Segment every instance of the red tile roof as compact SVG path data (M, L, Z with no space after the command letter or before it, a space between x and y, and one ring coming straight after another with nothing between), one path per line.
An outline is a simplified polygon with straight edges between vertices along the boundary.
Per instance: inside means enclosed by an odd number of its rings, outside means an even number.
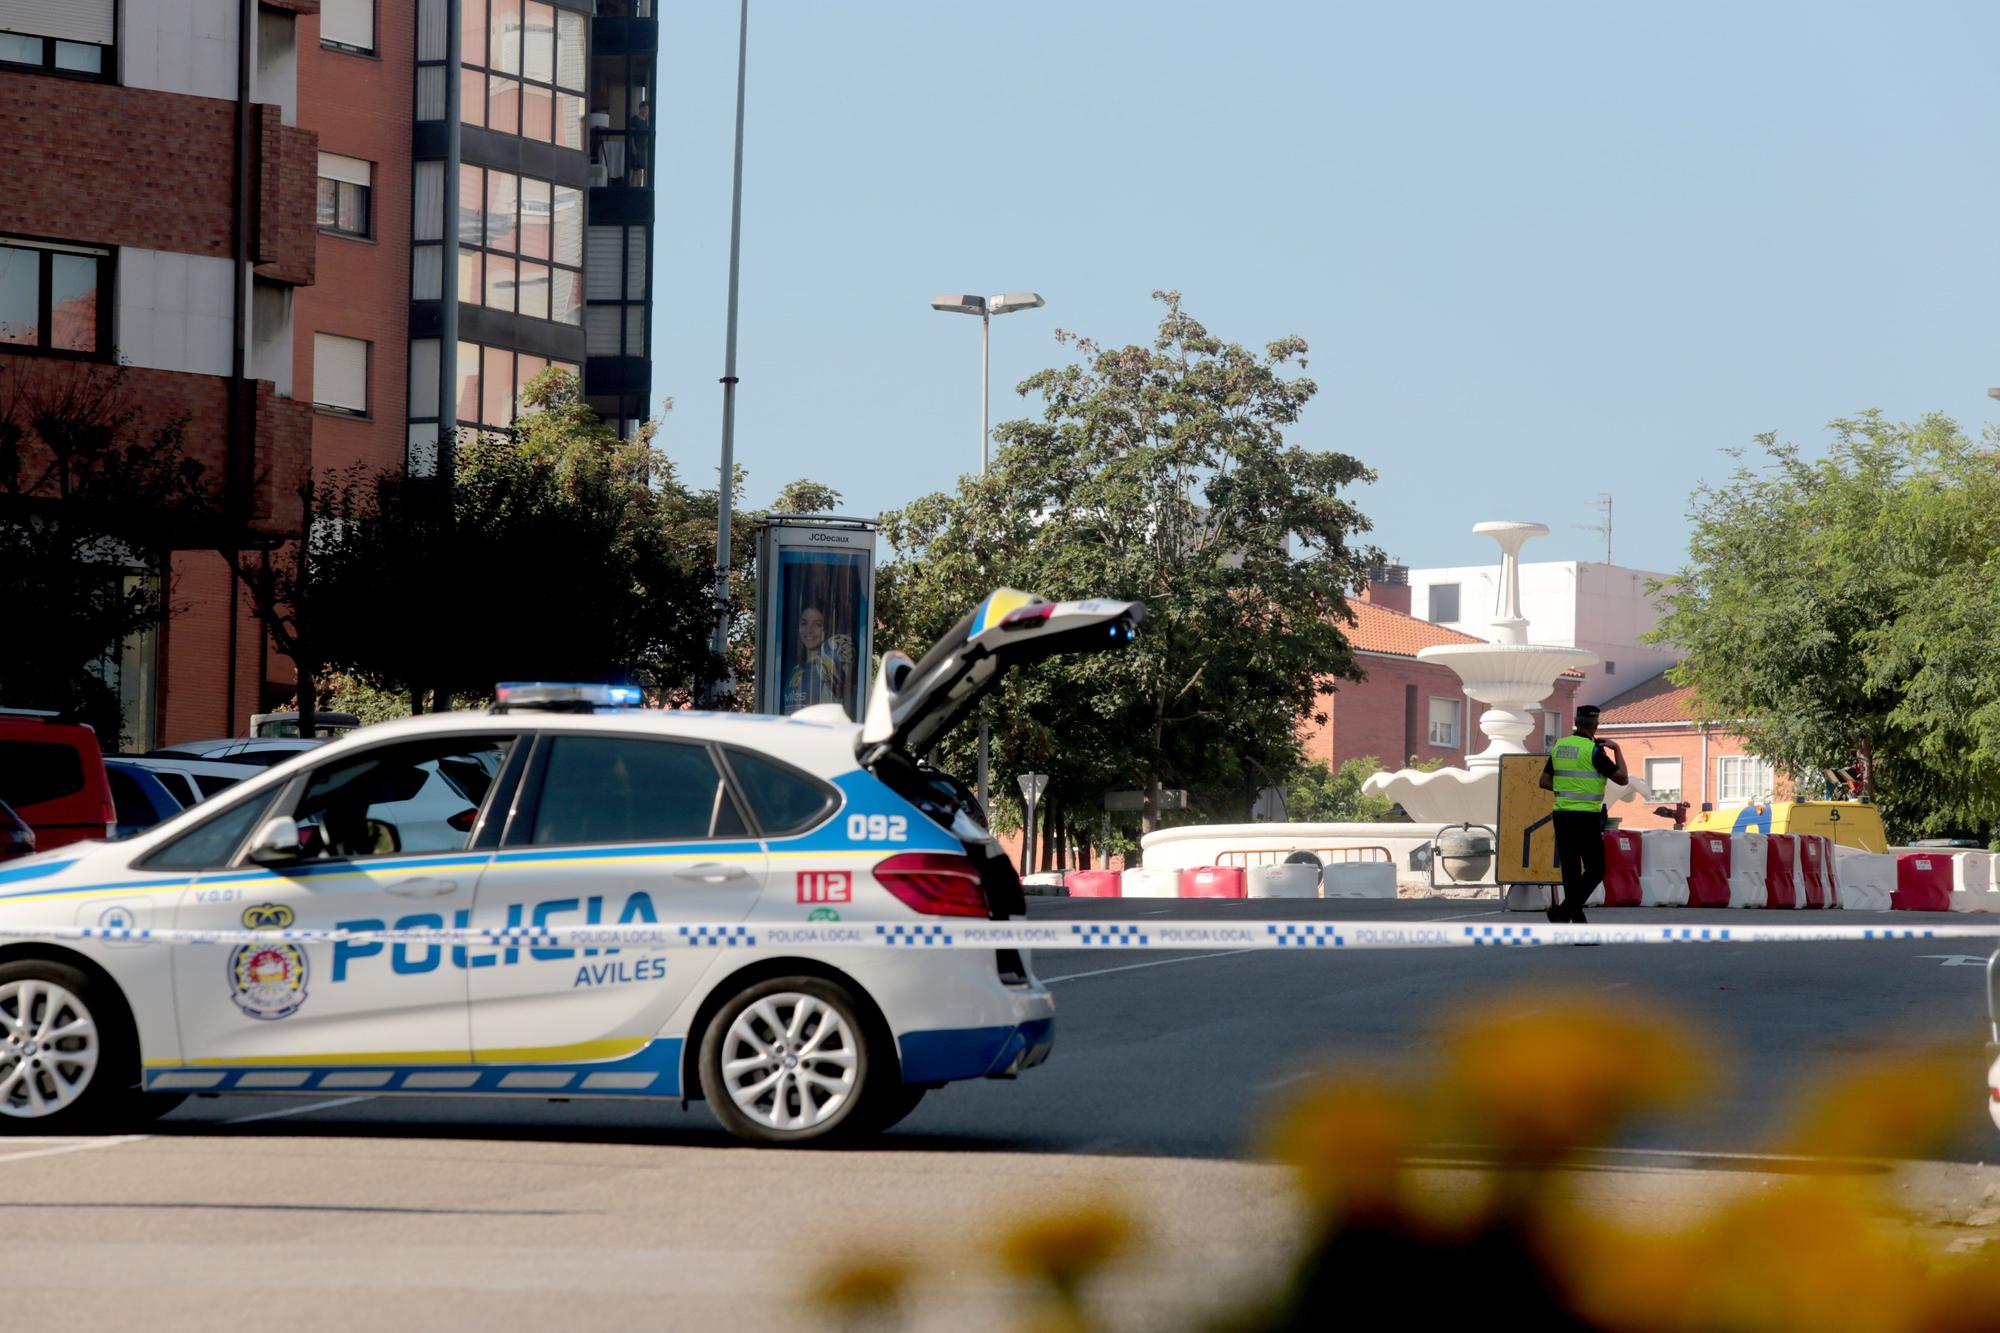
M1600 725L1682 724L1700 721L1694 706L1694 687L1673 684L1664 673L1602 704Z
M1349 604L1356 617L1356 624L1345 631L1355 650L1415 658L1419 649L1447 644L1479 644L1487 641L1386 607L1352 598ZM1581 673L1573 670L1562 673L1569 677L1579 677Z

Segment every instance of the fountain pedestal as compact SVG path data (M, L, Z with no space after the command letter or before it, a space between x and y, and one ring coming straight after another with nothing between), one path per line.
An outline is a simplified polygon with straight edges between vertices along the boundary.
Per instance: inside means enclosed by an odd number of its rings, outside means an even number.
M1570 646L1530 644L1520 607L1519 550L1526 541L1549 533L1545 524L1518 522L1481 522L1472 531L1493 538L1501 548L1502 560L1491 643L1437 645L1419 650L1418 659L1447 665L1462 681L1465 694L1487 706L1478 723L1488 742L1484 749L1467 757L1465 768L1405 769L1371 775L1363 789L1395 800L1415 822L1491 822L1498 808L1500 756L1530 753L1525 742L1538 726L1535 711L1550 695L1563 672L1598 662L1597 654ZM1627 800L1637 790L1636 785L1607 788L1607 802Z

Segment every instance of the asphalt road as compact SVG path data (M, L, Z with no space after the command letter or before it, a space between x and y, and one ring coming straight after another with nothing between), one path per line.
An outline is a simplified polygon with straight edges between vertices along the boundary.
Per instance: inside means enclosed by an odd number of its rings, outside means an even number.
M1992 1225L1994 1173L1971 1171L2000 1141L1983 1108L1984 969L1936 958L1979 953L1969 944L1898 943L1185 954L1045 951L1035 965L1059 996L1056 1055L1016 1081L949 1086L878 1143L861 1150L777 1153L734 1147L702 1108L488 1099L197 1097L142 1136L0 1141L0 1225L10 1229L15 1316L191 1328L256 1313L301 1329L423 1319L449 1327L691 1327L812 1325L797 1295L817 1267L876 1244L917 1260L931 1277L916 1323L967 1328L1018 1323L1020 1291L993 1272L990 1240L1002 1216L1071 1194L1119 1197L1148 1218L1153 1254L1119 1280L1113 1322L1140 1328L1227 1300L1230 1285L1271 1273L1298 1224L1278 1169L1253 1161L1267 1110L1311 1072L1344 1060L1422 1059L1437 1024L1517 987L1549 984L1669 1006L1714 1037L1734 1076L1699 1115L1641 1130L1596 1163L1605 1200L1646 1210L1693 1205L1793 1168L1761 1155L1781 1144L1790 1092L1804 1072L1837 1057L1913 1041L1958 1043L1966 1051L1966 1117L1943 1166L1910 1167L1944 1220ZM1491 902L1115 903L1036 901L1037 917L1198 916L1503 920ZM1614 919L1743 923L1745 913L1619 912ZM1887 920L1847 912L1793 920Z

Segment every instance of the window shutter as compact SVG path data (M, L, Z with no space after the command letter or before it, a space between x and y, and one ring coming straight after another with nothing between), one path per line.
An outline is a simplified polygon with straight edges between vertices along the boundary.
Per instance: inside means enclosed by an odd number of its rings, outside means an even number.
M321 40L370 51L375 50L374 21L374 0L321 0Z
M318 176L324 178L365 187L372 185L372 166L368 161L321 151L318 155Z
M0 0L0 30L110 46L114 41L114 0Z
M313 399L316 405L362 414L367 412L367 387L368 343L362 340L316 332L314 344L314 380Z

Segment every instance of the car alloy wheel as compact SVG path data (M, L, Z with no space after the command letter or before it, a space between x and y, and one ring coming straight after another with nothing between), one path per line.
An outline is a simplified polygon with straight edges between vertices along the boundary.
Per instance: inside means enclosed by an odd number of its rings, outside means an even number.
M0 1115L23 1120L36 1120L64 1114L83 1098L97 1070L102 1052L97 1022L83 999L59 982L31 977L0 982Z
M824 1128L845 1117L860 1091L860 1045L852 1022L827 1000L803 992L784 991L760 996L737 1014L723 1035L720 1068L727 1095L738 1112L764 1130L792 1134Z

